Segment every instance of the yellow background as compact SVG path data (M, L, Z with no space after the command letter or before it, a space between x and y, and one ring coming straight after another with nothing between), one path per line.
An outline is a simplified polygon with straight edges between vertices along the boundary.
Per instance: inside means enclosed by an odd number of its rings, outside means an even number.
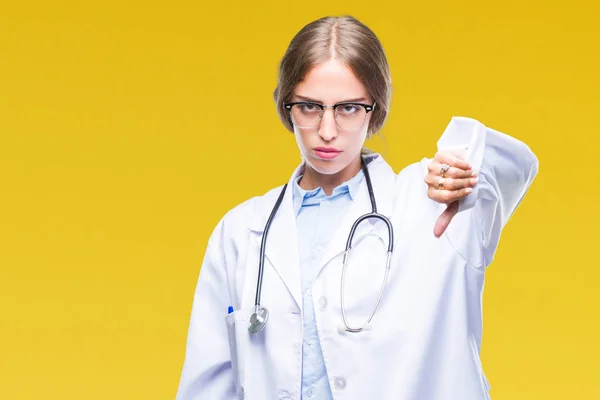
M540 173L524 202L506 228L486 285L482 359L495 400L600 398L600 358L598 228L599 198L600 34L598 1L382 1L268 2L170 1L36 2L4 0L0 5L0 399L174 399L182 364L192 297L208 235L221 216L235 205L287 180L299 160L293 137L279 124L272 99L278 62L292 36L307 22L328 14L353 14L371 27L382 40L390 59L395 88L392 113L381 138L371 142L397 170L434 152L436 141L452 115L470 116L526 142L540 158Z

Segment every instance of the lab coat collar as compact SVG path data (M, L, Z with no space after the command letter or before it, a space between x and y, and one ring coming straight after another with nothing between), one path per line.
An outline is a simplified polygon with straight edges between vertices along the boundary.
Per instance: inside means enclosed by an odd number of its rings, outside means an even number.
M275 270L287 287L300 309L302 308L302 297L297 234L296 217L294 213L293 196L293 186L304 167L302 163L295 170L289 180L284 197L278 211L272 220L265 248L265 257ZM366 179L361 179L355 192L354 200L323 254L323 258L320 265L324 266L332 259L344 252L347 238L353 223L360 216L371 212L371 208ZM372 161L367 164L371 179L378 212L390 218L393 211L393 191L396 174L383 158L378 154L372 154ZM255 239L260 243L266 222L283 187L279 187L272 190L260 199L257 210L250 224L249 230L257 234ZM383 224L375 222L370 219L360 224L355 234L355 242L362 236L373 232L381 237L387 243L387 230L380 229Z

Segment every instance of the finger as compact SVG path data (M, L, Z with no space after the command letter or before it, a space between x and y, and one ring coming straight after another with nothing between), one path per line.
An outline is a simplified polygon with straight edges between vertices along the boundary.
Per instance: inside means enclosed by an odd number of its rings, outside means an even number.
M457 190L440 190L430 187L428 190L428 197L437 202L442 203L448 204L461 199L467 196L472 193L472 188L465 188Z
M473 169L468 162L448 152L441 151L437 152L434 158L436 161L443 164L444 163L448 164L449 166L459 168L464 170L468 170Z
M449 204L445 211L441 214L437 221L434 227L434 235L439 238L445 231L449 225L451 221L458 211L458 202L454 202Z
M444 177L459 178L467 178L477 176L476 172L472 170L467 170L455 167L451 167L444 173ZM434 175L441 176L442 170L442 164L436 161L432 161L428 166L428 171Z
M462 179L443 178L429 174L425 177L425 182L430 186L436 189L445 190L456 190L469 187L473 188L477 185L478 181L478 177Z

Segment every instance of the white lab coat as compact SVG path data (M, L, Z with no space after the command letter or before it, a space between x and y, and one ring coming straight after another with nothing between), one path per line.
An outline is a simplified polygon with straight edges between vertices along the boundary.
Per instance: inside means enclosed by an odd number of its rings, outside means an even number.
M366 184L363 179L356 198L328 247L319 254L321 268L312 290L319 336L334 400L480 400L489 398L489 388L479 358L482 329L482 297L485 269L492 261L502 229L528 189L538 171L538 159L523 142L491 129L472 119L454 117L438 143L439 149L462 148L467 158L480 173L479 183L471 195L461 201L459 211L442 237L436 239L432 233L435 222L446 206L427 198L427 186L424 182L429 159L410 165L397 174L380 156L368 165L379 212L389 217L393 223L395 248L387 285L370 330L359 333L340 333L340 287L342 256L350 227L357 217L371 210ZM303 337L301 274L298 259L296 226L289 187L273 222L268 237L261 304L271 310L268 324L261 333L251 336L247 330L254 306L260 242L265 224L280 191L279 187L234 208L220 221L209 241L194 299L185 360L177 400L264 399L300 399ZM363 222L357 230L346 276L345 302L350 325L362 325L373 307L382 280L388 236L386 226L380 222ZM230 304L236 310L227 315Z

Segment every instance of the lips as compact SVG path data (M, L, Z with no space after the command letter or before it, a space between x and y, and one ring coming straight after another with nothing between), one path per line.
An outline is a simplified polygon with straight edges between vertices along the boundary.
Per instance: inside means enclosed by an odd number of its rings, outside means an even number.
M339 155L342 151L338 149L330 147L318 147L314 149L314 151L318 158L329 160L333 159Z

